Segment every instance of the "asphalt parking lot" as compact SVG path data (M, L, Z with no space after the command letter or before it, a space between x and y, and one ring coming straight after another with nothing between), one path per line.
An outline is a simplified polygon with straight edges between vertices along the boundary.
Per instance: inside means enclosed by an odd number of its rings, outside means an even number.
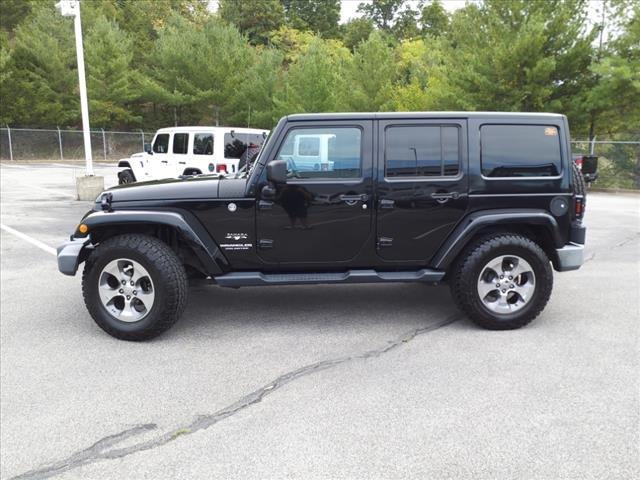
M556 274L553 296L544 313L528 327L517 331L490 332L475 327L454 308L447 288L406 284L251 288L232 290L202 285L191 289L188 309L176 327L152 342L132 343L115 340L94 325L83 304L79 278L59 275L52 249L66 239L90 204L73 200L75 167L64 165L7 165L1 166L1 296L0 341L2 478L226 479L317 478L623 479L640 477L640 367L639 363L640 278L640 195L590 194L587 203L588 261L580 271ZM117 181L113 167L97 166L109 186Z

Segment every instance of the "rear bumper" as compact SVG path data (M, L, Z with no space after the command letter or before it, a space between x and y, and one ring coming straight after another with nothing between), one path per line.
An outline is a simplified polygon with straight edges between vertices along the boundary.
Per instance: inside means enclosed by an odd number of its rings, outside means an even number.
M64 243L57 248L57 256L58 268L60 272L66 275L74 276L76 273L79 265L86 257L87 253L87 249L85 249L90 243L90 237L84 238L74 238Z
M561 272L575 270L579 269L584 262L584 245L574 243L570 243L561 248L556 249L557 257L557 270Z

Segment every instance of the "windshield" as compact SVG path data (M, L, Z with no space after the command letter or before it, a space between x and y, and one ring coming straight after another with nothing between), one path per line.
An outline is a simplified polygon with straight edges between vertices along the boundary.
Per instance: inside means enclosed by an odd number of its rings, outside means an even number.
M262 133L230 133L224 133L224 155L225 159L240 159L247 149L248 147L255 148L260 148L264 142L265 138Z
M246 162L243 162L241 157L240 166L235 178L244 178L248 177L251 173L254 167L258 163L262 150L262 148L268 139L270 134L270 131L264 135L260 134L261 142L258 148L254 149L250 147L247 155L246 156ZM249 135L255 135L254 133Z

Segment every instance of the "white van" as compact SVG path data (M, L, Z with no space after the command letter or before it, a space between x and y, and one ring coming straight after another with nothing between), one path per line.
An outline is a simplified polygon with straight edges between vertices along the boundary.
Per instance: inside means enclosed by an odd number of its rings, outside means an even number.
M241 166L240 159L247 149L258 150L264 142L269 130L228 127L171 127L158 130L155 135L151 144L145 144L145 152L137 153L126 159L121 159L118 164L118 176L120 184L198 174L215 173L224 175L237 173Z

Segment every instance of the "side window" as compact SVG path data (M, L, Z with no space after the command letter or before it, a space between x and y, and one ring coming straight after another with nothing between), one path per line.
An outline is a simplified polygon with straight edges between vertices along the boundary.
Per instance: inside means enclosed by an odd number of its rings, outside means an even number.
M459 143L460 132L458 126L422 125L412 126L390 126L385 131L385 177L427 177L456 176L459 171L460 158Z
M198 155L213 155L213 147L214 143L213 134L207 133L198 133L194 135L193 154Z
M559 133L557 127L545 125L482 125L481 130L481 156L482 174L487 177L546 177L559 175L561 170L561 154Z
M174 133L173 148L173 154L186 154L188 150L188 143L189 133Z
M158 134L154 142L153 147L153 153L168 153L169 138L169 134Z
M286 161L289 175L294 178L313 179L348 178L357 178L361 176L362 155L361 146L362 133L360 129L355 127L331 127L329 128L296 128L289 131L280 149L276 159Z

